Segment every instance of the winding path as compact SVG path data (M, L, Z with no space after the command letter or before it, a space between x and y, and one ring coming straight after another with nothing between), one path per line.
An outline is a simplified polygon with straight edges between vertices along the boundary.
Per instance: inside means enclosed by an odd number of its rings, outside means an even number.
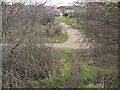
M46 46L50 46L54 48L62 48L73 49L73 54L72 58L73 57L72 61L71 65L72 63L72 71L71 78L67 81L63 84L65 85L59 87L60 89L65 90L67 90L64 88L75 88L78 81L79 79L80 81L80 73L78 69L79 69L78 66L78 62L79 62L77 58L78 57L77 53L75 53L77 49L88 49L92 44L92 42L89 42L88 44L88 40L84 40L86 39L85 35L84 35L81 33L76 29L74 29L70 26L63 23L60 23L61 27L65 30L67 30L68 36L68 40L66 42L62 43L50 43L46 44Z
M89 48L89 45L86 46L85 43L83 46L84 38L85 36L80 33L77 29L74 29L68 25L64 24L65 23L60 23L61 27L66 30L67 30L68 36L68 40L66 42L62 43L50 43L45 45L47 46L51 46L55 48L62 48L75 49L85 48Z

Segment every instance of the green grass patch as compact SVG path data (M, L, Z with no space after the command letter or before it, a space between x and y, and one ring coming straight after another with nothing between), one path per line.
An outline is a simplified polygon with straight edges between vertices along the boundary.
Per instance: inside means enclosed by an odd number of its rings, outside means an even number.
M47 79L48 78L41 80L39 80L39 84L43 84L45 87L50 88L54 88L64 85L65 82L69 79L70 79L72 70L71 61L72 63L72 50L68 49L57 49L55 50L59 50L63 52L64 54L63 58L61 60L62 63L61 70L62 73L54 78L53 80Z
M56 20L56 22L61 22L66 24L69 25L75 24L76 22L75 18L63 17L57 17Z
M86 64L81 64L79 65L80 77L81 77L76 86L78 88L101 88L102 86L103 85L96 83L98 84L94 84L93 81L96 80L96 75L97 77L98 73L101 73L103 75L109 75L113 73L115 71L112 70L101 68L93 66L90 66Z
M68 40L68 34L66 30L62 30L61 34L60 35L49 38L48 37L48 42L53 43L62 43Z

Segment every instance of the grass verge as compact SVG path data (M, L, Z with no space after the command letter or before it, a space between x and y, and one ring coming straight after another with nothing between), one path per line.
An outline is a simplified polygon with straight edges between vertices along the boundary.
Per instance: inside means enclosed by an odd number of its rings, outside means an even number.
M83 63L79 65L80 77L81 75L81 77L76 86L78 88L102 88L104 83L95 83L97 78L98 78L99 75L109 75L115 72L113 70L105 69L93 66L88 66L90 65L84 64Z
M56 20L56 22L61 22L66 24L69 25L75 24L76 20L75 22L75 18L63 17L57 17Z

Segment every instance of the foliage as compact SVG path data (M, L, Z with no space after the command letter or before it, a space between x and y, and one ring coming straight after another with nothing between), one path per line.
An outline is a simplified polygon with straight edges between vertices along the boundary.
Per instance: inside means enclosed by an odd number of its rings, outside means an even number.
M55 17L53 13L46 9L44 10L40 13L38 13L38 16L40 17L39 20L40 18L39 22L40 24L45 25L49 23L54 23Z
M65 13L63 16L67 17L68 15L68 13Z
M75 10L84 10L81 13L77 11L76 12L77 25L81 32L89 38L89 40L88 44L89 44L94 41L93 45L91 45L89 49L84 50L81 49L79 53L80 67L80 72L82 76L81 79L83 81L79 81L79 87L93 87L100 88L98 87L105 88L115 88L119 87L117 85L118 79L117 81L118 72L117 68L118 62L118 49L118 23L117 21L118 17L118 12L117 3L113 3L93 2L88 2L87 4L86 2L85 8L77 7L79 8ZM84 17L81 17L81 15L84 15ZM88 39L84 39L84 43L86 40ZM83 66L84 64L85 62L85 66ZM83 12L86 11L86 13Z
M58 52L54 50L50 47L45 46L44 41L44 35L42 31L45 28L40 28L39 32L36 28L36 25L40 25L39 24L43 25L47 25L54 22L54 17L53 17L50 12L49 14L45 9L44 12L38 12L35 5L27 5L19 3L14 3L11 5L7 4L4 2L2 3L3 11L3 15L2 19L3 27L2 33L3 41L3 46L2 50L3 50L2 54L3 74L3 88L31 88L42 87L35 81L39 79L50 78L50 79L54 77L59 74L61 65L60 60L63 55ZM42 18L47 18L43 21L45 22L43 22Z

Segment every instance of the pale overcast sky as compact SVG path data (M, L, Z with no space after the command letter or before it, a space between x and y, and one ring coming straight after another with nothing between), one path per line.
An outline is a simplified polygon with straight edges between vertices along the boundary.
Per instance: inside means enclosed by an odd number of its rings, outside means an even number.
M54 5L61 6L62 5L63 6L70 5L76 1L78 0L47 0L47 1L46 5ZM19 1L26 2L30 2L31 1L32 3L37 2L42 3L46 1L46 0L5 0L3 1L12 2L21 2Z
M33 3L37 2L42 3L46 1L49 1L45 4L48 5L50 5L55 6L53 5L60 6L64 6L71 5L75 2L78 1L82 2L89 1L90 2L101 1L105 2L106 1L120 1L120 0L5 0L3 1L12 2L21 2L19 1L26 2L30 2L31 1Z
M75 2L76 1L78 0L52 0L48 3L46 4L50 5L48 4L52 5L56 5L56 3L59 7L61 5L64 6L69 5Z

